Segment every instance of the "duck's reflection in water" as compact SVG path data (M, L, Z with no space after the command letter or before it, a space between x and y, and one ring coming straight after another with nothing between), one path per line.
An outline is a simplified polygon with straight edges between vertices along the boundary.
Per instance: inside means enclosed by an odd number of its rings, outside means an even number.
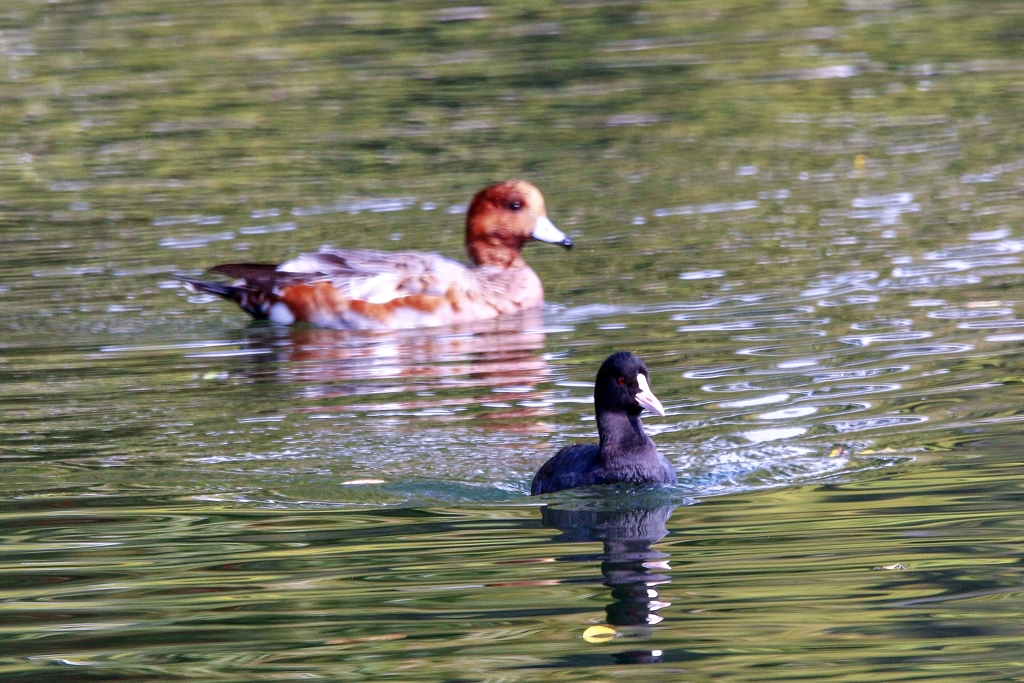
M606 606L606 622L613 627L633 627L622 631L624 635L649 635L652 627L664 619L658 612L671 604L660 599L659 586L670 581L670 577L663 572L670 569L668 555L650 547L668 534L666 526L675 505L617 510L571 510L542 507L542 524L562 531L553 541L565 543L602 542L601 571L605 584L611 588L612 602ZM655 663L661 661L661 650L631 650L615 654L613 658L622 663ZM563 559L579 560L578 556Z
M511 404L544 398L536 385L547 379L548 367L542 353L545 342L542 311L537 309L492 320L455 327L390 332L386 334L303 327L284 328L254 327L247 330L246 344L266 351L253 357L259 366L272 372L274 380L292 383L301 388L302 397L313 399L349 399L346 410L406 410L429 409L439 413L461 406L476 404L490 405L505 418L545 414L551 411L533 409L510 411Z

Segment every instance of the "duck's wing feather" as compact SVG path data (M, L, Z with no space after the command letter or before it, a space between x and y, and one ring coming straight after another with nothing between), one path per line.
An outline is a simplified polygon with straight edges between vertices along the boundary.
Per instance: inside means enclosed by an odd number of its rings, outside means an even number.
M352 329L392 329L432 326L485 318L537 304L522 293L542 299L539 281L531 269L470 268L461 263L437 254L414 252L391 252L322 248L281 264L237 263L216 266L212 271L236 279L231 284L209 283L183 278L193 290L209 292L236 302L257 318L268 318L278 323L306 322L321 326Z
M287 281L291 278L300 278L307 282L327 281L346 298L374 303L384 303L393 299L418 294L444 296L453 286L463 288L474 286L474 278L465 265L437 254L413 252L390 252L323 248L318 251L301 255L276 267L274 275Z
M281 274L277 273L277 264L243 263L220 264L208 270L212 273L222 274L243 281L252 288L270 291L281 283Z

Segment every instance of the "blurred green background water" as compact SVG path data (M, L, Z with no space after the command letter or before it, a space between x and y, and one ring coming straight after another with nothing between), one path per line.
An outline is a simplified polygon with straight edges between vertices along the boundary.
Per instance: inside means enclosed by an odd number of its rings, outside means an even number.
M675 680L1021 680L1021 488L1020 445L1022 255L1024 6L1014 2L533 2L463 6L426 3L12 2L0 9L0 467L0 680L613 680L637 662ZM531 244L525 254L546 285L545 309L469 328L373 336L253 325L233 307L182 291L170 277L227 261L276 261L322 245L430 250L461 259L464 206L479 187L507 177L525 177L545 192L550 218L578 244L571 253ZM582 492L542 502L527 497L531 473L564 443L595 438L589 391L598 363L623 347L643 356L668 415L645 425L681 475L677 490ZM603 623L616 629L609 640L585 630Z

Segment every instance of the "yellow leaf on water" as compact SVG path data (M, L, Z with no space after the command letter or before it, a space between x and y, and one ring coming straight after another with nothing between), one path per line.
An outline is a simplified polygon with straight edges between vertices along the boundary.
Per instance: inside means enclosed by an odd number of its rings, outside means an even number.
M595 625L586 629L583 634L583 639L590 643L594 643L605 642L610 640L617 636L617 631L613 628L603 625Z

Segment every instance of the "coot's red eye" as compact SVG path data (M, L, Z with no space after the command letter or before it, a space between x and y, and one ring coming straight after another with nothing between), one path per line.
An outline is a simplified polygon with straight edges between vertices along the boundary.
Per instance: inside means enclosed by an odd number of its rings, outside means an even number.
M617 380L617 381L620 385L624 386L626 385L626 381L624 378L620 377Z

